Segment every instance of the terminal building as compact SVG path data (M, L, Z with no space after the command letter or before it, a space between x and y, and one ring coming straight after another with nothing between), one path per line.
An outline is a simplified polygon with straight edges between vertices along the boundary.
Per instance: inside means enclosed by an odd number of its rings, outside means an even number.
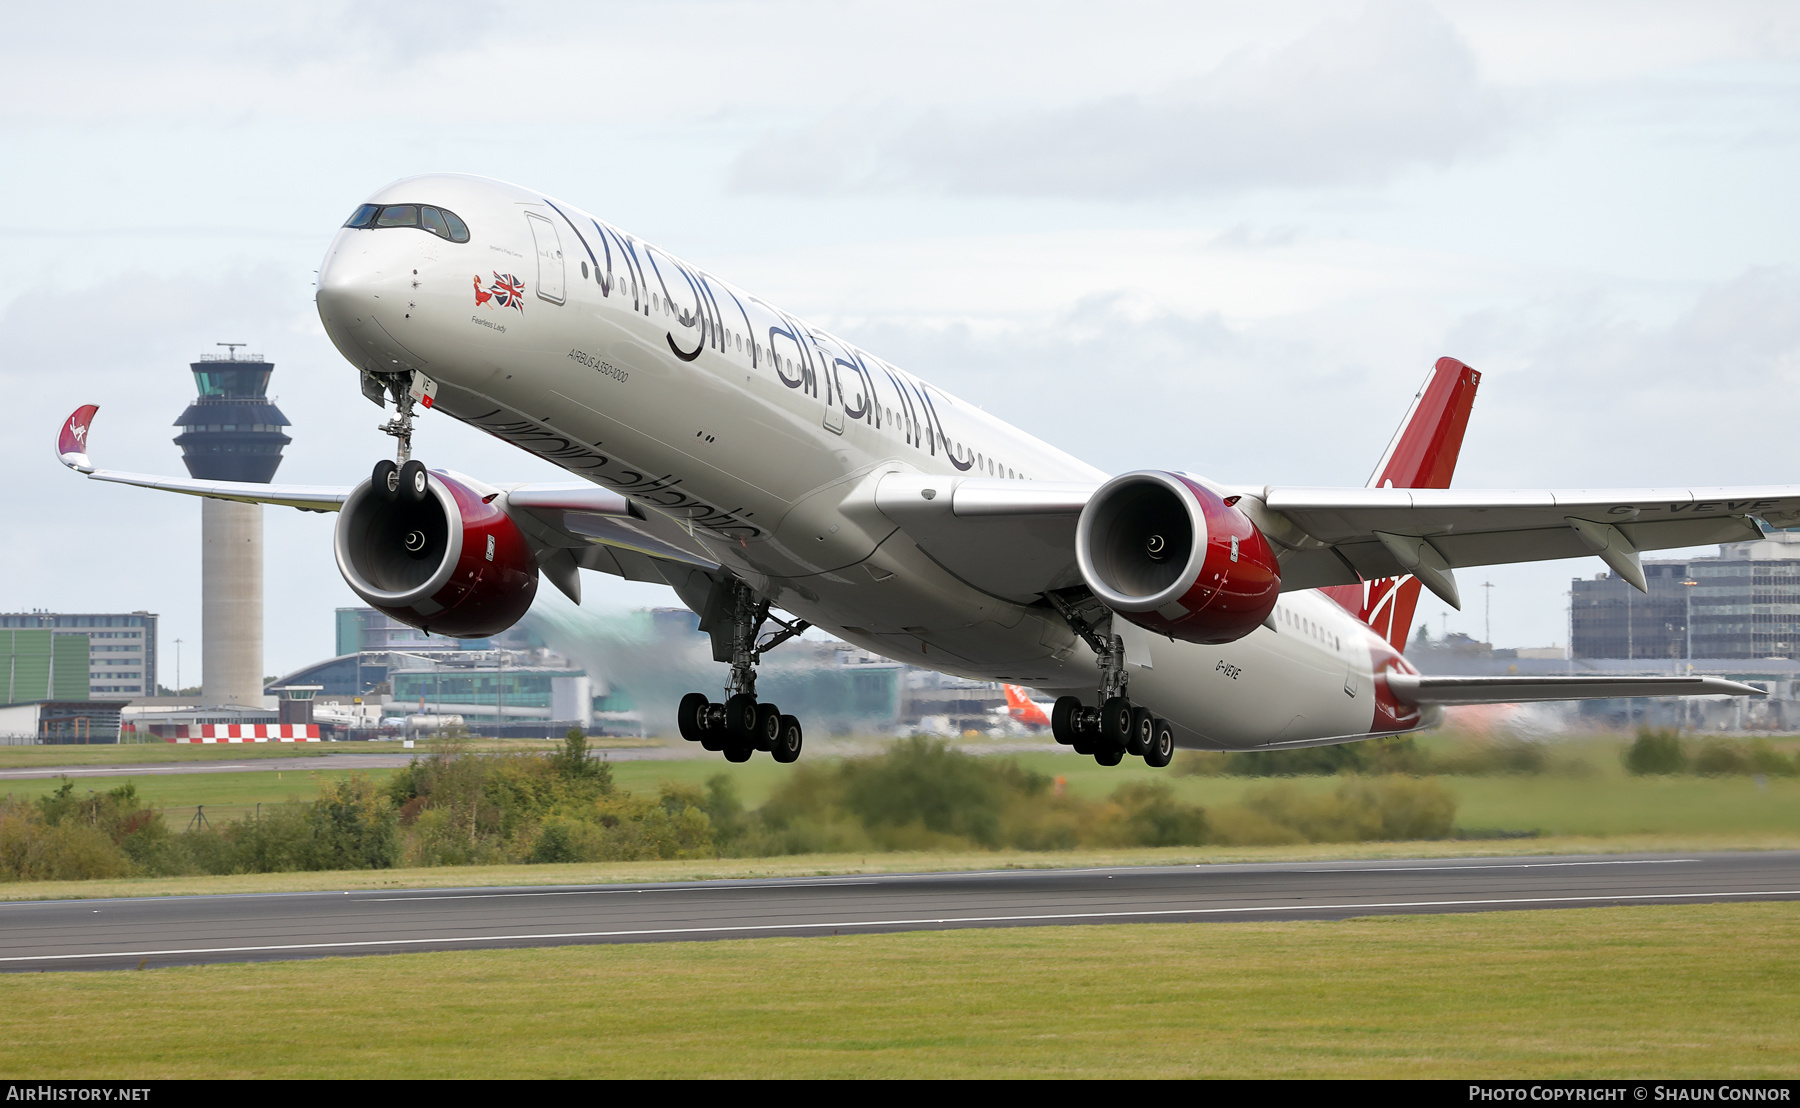
M1800 532L1774 531L1760 540L1722 545L1717 557L1644 561L1648 596L1610 572L1571 583L1571 644L1573 657L1636 660L1800 660Z
M0 743L109 743L118 741L121 713L129 700L154 694L156 686L156 616L147 612L96 614L34 612L0 614Z
M391 730L408 719L459 719L477 734L558 735L571 726L619 734L670 733L673 723L654 714L688 690L724 676L711 661L710 638L697 630L698 616L684 608L641 610L605 617L577 628L553 626L533 618L492 639L460 640L424 634L369 608L343 608L336 611L337 655L284 675L266 689L271 696L294 686L318 689L311 719L332 730L348 731L352 714L365 727L385 718ZM759 686L764 694L792 708L823 734L985 731L1003 722L1004 691L995 683L967 681L893 662L844 643L801 639L785 644L764 663Z
M0 704L55 695L62 699L126 699L155 695L157 676L157 615L142 612L84 614L39 612L0 614L0 682Z

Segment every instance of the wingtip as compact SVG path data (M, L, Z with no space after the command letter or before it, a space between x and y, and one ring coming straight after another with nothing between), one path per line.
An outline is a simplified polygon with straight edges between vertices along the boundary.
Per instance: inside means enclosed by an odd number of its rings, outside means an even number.
M62 427L58 441L58 456L62 464L79 472L92 473L95 469L87 455L89 430L93 419L98 410L98 405L88 404L77 408L68 418Z

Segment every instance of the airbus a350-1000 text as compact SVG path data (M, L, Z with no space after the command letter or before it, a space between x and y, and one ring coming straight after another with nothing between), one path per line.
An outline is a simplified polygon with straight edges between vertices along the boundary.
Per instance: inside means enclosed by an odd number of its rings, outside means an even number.
M1800 521L1800 486L1560 492L1449 489L1480 374L1450 357L1437 362L1366 488L1228 485L1194 473L1145 470L1109 475L897 367L565 202L507 183L454 174L409 177L377 192L336 234L318 275L317 308L329 337L358 373L364 397L395 412L386 426L398 449L358 485L336 488L214 482L105 471L89 460L90 404L62 427L61 460L94 479L338 514L333 545L344 580L369 605L430 633L479 638L512 626L531 605L541 576L579 603L581 569L666 584L695 612L726 672L718 698L696 690L674 707L682 735L739 762L761 749L784 763L800 755L803 723L756 694L760 656L812 625L885 656L959 675L1033 687L1056 696L1049 720L1056 739L1109 765L1129 754L1165 766L1176 748L1248 749L1333 743L1427 727L1445 704L1716 693L1759 696L1759 690L1713 677L1422 677L1402 654L1421 587L1457 605L1456 568L1594 554L1642 589L1639 551L1738 540ZM567 470L568 483L494 484L412 458L412 421L428 406Z

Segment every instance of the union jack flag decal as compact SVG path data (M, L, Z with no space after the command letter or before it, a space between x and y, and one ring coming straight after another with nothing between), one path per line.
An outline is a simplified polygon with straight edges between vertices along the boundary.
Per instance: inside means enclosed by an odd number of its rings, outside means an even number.
M478 275L473 278L475 298L477 305L487 304L491 301L499 307L513 307L522 313L523 307L524 286L521 280L513 275L494 272L492 281L485 290Z

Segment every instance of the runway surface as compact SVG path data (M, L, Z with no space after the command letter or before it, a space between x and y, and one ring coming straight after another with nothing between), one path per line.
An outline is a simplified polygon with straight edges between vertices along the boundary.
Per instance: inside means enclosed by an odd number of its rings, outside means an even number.
M252 759L135 764L50 766L0 769L0 781L21 779L121 777L243 772L343 770L402 768L413 762L415 752L370 754L343 752ZM661 746L601 749L590 756L615 762L679 760L722 757L694 743L672 743ZM959 751L978 755L1024 753L1073 753L1073 749L1043 741L987 742L956 744ZM825 746L815 757L871 752L879 748L853 749L867 744L845 743L839 747Z
M0 781L18 779L120 777L247 772L346 770L402 768L414 761L414 752L369 754L343 753L256 758L242 761L229 759L166 763L62 766L0 769ZM609 749L593 756L612 761L672 760L696 756L685 745L674 746Z
M95 969L422 951L1093 923L1329 919L1372 915L1800 899L1800 852L1372 861L860 876L662 884L180 897L0 904L0 971Z

